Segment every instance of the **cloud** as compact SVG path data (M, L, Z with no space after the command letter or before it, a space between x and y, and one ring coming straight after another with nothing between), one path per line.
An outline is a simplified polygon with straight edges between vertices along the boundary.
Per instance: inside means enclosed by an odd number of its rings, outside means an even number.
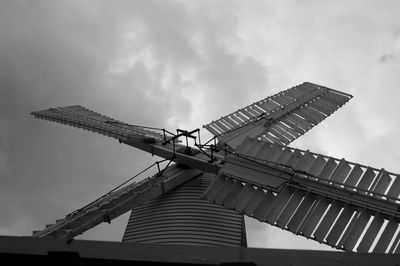
M399 145L395 140L398 133L398 110L397 106L399 77L399 40L398 3L394 1L338 1L334 2L312 1L249 1L245 3L238 1L44 1L2 1L0 5L0 202L13 202L0 208L4 218L0 220L0 231L26 235L94 199L153 162L154 158L106 138L79 130L32 119L29 112L55 106L79 104L129 123L160 127L193 129L267 96L305 81L310 81L351 93L355 96L349 104L294 143L295 146L395 170L397 166ZM253 222L248 228L254 233L252 242L257 246L272 245L268 234L279 236L274 230ZM120 233L103 233L105 226L90 233L90 237L107 238ZM301 247L301 241L297 239L292 242Z
M179 2L164 3L147 1L121 2L112 5L108 2L52 1L16 1L1 3L0 50L0 78L2 94L0 109L1 133L1 202L14 202L1 208L5 217L0 223L7 232L15 219L31 226L21 228L20 234L30 234L32 230L38 229L104 193L152 161L151 157L119 145L114 141L85 132L35 120L28 114L33 111L55 106L81 104L126 122L153 126L175 128L189 124L199 126L193 111L201 113L207 111L207 98L223 97L222 91L229 92L232 85L236 85L230 93L243 93L249 79L264 75L263 66L254 61L229 52L223 37L235 30L235 24L231 25L230 21L236 19L226 11L225 24L218 32L219 14L197 13L198 8L211 12L212 6L187 6ZM194 106L195 94L206 101L202 106ZM245 77L238 75L246 71L252 71ZM201 91L206 85L209 91ZM225 32L231 26L231 32Z

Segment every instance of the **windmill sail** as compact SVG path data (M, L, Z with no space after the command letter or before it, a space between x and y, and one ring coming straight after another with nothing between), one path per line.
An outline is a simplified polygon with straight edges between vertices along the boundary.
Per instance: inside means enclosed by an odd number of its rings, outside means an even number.
M102 197L97 200L57 221L55 224L50 224L43 230L33 232L33 237L44 237L71 238L84 232L103 222L109 222L113 219L148 201L168 192L181 184L201 174L201 171L194 169L188 169L184 167L173 165L165 170L162 175L157 174L152 177L145 179L140 182L127 185L117 190Z
M219 171L220 175L203 196L210 201L255 218L259 220L339 249L363 252L373 251L380 252L396 253L400 252L399 241L400 233L394 234L398 231L400 220L400 176L382 169L378 169L314 153L276 144L266 143L256 139L247 138L238 148L236 152L227 156L224 164Z
M135 136L141 136L160 141L163 140L163 135L139 126L130 125L106 116L100 114L78 105L70 106L53 108L31 113L37 118L55 122L75 127L105 135L119 140L124 141Z
M302 135L329 116L353 97L351 95L311 83L306 82L254 103L208 124L203 127L209 131L226 144L235 149L247 136L256 137L264 141L286 145Z

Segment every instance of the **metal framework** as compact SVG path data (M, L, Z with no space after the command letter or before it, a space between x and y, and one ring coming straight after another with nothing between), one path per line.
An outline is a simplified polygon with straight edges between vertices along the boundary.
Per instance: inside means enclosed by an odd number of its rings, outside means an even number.
M205 126L215 136L211 145L200 143L199 130L188 131L180 130L173 134L164 129L150 128L130 125L99 114L79 106L61 107L32 113L35 117L89 130L115 138L120 142L164 158L176 164L144 181L127 185L97 200L40 231L34 233L35 237L52 237L69 239L102 222L108 222L129 210L133 209L124 240L152 243L170 242L185 244L195 233L195 226L204 227L203 235L213 231L222 223L233 225L233 220L240 220L240 214L248 216L339 249L362 252L400 253L400 179L398 175L387 171L307 151L292 148L286 145L319 123L351 99L351 95L314 84L306 82L241 109ZM180 209L179 214L188 215L187 198L176 199L173 195L186 183L204 175L209 175L208 183L193 202L193 207L207 219L211 218L215 206L237 214L217 216L220 222L211 223L207 226L194 223L188 231L170 224L165 235L157 230L164 225L152 223L152 218L143 213L161 212L150 203L164 200L170 210ZM225 237L210 233L207 238L190 244L222 245L230 243L245 243L241 238L245 227L237 226L238 230L227 230ZM187 138L195 139L195 147L188 146ZM163 213L169 218L172 212ZM187 142L179 142L184 137ZM187 239L180 242L175 239Z

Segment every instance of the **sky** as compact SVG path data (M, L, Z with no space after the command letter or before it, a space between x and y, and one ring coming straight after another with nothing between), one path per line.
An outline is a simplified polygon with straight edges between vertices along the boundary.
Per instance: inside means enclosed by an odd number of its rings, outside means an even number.
M28 235L92 201L153 163L157 158L100 135L33 118L29 112L60 106L79 104L127 123L171 129L181 128L191 130L256 101L306 81L315 83L352 94L354 98L342 108L296 141L291 146L341 158L398 173L400 156L400 108L398 104L400 79L400 2L385 0L350 0L327 1L321 0L283 1L163 1L19 0L0 0L0 214L0 235ZM246 219L249 246L269 248L326 249L330 248L260 222ZM128 218L127 213L111 223L98 226L78 238L85 239L120 241ZM212 136L203 129L202 139Z

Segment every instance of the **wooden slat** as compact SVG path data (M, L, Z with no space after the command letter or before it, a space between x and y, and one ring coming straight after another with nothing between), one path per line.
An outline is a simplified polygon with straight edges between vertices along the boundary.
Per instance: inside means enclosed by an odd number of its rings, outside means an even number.
M278 126L290 134L294 139L300 136L301 134L299 133L288 125L284 123L282 122L284 121L279 121L277 124Z
M246 205L244 209L244 214L245 212L248 216L252 216L255 210L260 203L261 201L264 197L266 193L260 188L256 190L256 191Z
M279 217L277 221L277 226L284 229L298 207L299 207L300 203L304 196L304 192L298 189L296 189L286 206Z
M214 129L215 130L219 132L219 134L221 134L225 132L225 130L221 128L214 122L212 122L214 123L209 125L212 126Z
M289 160L288 159L287 165L292 167L295 168L296 166L300 161L302 157L302 156L299 150L296 149L292 154L292 155Z
M344 183L345 186L348 186L355 187L355 186L357 183L363 172L361 168L358 164L355 164L352 170Z
M207 190L205 194L205 198L210 201L213 201L218 194L222 185L225 181L226 179L224 176L220 175L219 175L213 183Z
M210 125L207 125L204 127L214 135L219 135L220 133L220 132L216 130Z
M287 125L293 130L300 135L304 134L306 131L306 130L300 127L295 123L294 123L291 121L286 118L288 117L285 117L285 118L281 120L281 121Z
M398 250L399 252L400 244L400 232L399 232L393 242L388 253L391 254L399 253Z
M283 148L278 145L275 145L268 154L266 158L267 162L268 161L276 162L277 158L279 157L283 150L281 149Z
M387 194L388 197L391 198L398 199L400 194L400 176L398 175L397 175L394 180L394 181L391 186Z
M230 129L232 128L228 127L221 122L219 121L215 121L215 124L219 127L225 132L232 130Z
M319 175L317 176L322 180L329 180L331 176L337 165L337 164L333 158L329 158L323 169Z
M331 177L331 181L334 182L339 183L339 184L344 182L344 181L351 169L350 165L348 163L345 159L342 159L333 173Z
M284 105L288 104L294 101L295 98L292 97L284 92L283 91L280 95L286 102Z
M393 238L394 234L396 231L398 227L398 223L395 218L392 217L388 222L376 245L373 251L375 253L385 253L385 252L388 248L390 243Z
M272 144L268 143L264 143L259 151L256 155L257 158L267 158L268 155L271 150L272 150L273 146Z
M257 102L253 104L256 106L261 110L263 110L263 112L267 113L271 111L272 110L274 109L269 107L268 108L265 104L264 106L261 102Z
M280 106L276 103L268 99L267 99L259 104L265 109L270 110L274 110Z
M309 171L309 174L313 175L317 177L318 177L321 172L323 169L327 161L325 160L323 156L319 155L315 160L311 167Z
M289 102L286 98L285 100L282 94L280 94L276 96L271 99L283 106L284 105L285 105Z
M369 210L365 209L361 211L361 212L357 219L355 224L346 240L345 240L343 244L345 249L349 251L352 251L357 242L361 236L361 235L367 224L371 216L371 214Z
M229 126L233 128L238 126L238 122L237 124L235 121L228 117L224 117L223 120L224 121L228 124L229 124Z
M265 221L265 219L269 211L272 207L275 200L275 196L271 191L267 191L266 195L264 197L253 213L254 217L260 221Z
M273 126L269 127L267 131L271 134L272 134L276 137L282 142L286 144L289 144L292 140L289 139L284 135L280 132L278 131L276 126L275 125L271 125Z
M258 117L260 114L255 111L255 110L250 107L248 108L244 109L254 117Z
M314 234L315 239L320 242L323 242L328 232L338 215L343 206L343 203L335 201L331 205L328 211L321 222Z
M231 178L226 178L223 184L220 186L219 191L215 197L214 199L215 203L219 204L223 204L222 203L232 189L234 187L235 183Z
M305 236L309 238L311 237L319 222L326 210L331 202L329 199L325 198L321 198L318 202L318 204L311 215L309 219L306 221L301 233Z
M241 108L240 113L246 117L248 117L246 120L246 121L250 119L254 118L254 117L251 113L244 109L242 109Z
M239 125L241 125L245 122L243 121L239 118L239 117L234 114L233 114L229 117Z
M376 185L373 189L372 192L374 193L383 195L386 191L391 182L391 178L387 172L383 169L382 169L380 174L379 175L379 180Z
M323 113L328 116L329 115L334 111L336 110L331 108L330 108L325 105L321 104L318 99L312 102L308 105L319 111Z
M223 202L223 204L226 208L231 209L232 209L238 198L240 192L243 188L244 186L240 181L236 181L235 184L232 189L225 198Z
M300 205L294 214L287 226L290 231L296 234L300 231L299 230L301 224L306 217L308 213L312 208L313 204L314 203L316 199L316 195L311 193L308 193L304 198Z
M245 122L249 120L249 118L244 115L239 111L238 111L235 113L234 114L243 121Z
M242 143L238 146L237 151L240 154L246 155L249 150L253 147L255 141L251 138L250 137L246 137Z
M252 185L248 184L247 183L239 194L238 198L234 206L234 209L240 213L242 213L246 205L254 194L255 190Z
M285 93L287 95L291 97L296 99L300 97L302 94L298 92L294 91L296 90L288 89L290 90L286 90Z
M299 170L307 172L309 171L311 167L315 160L315 157L308 151L306 151L304 155L302 157L300 161L296 166L296 169Z
M326 239L328 244L334 247L336 247L335 246L350 220L355 210L355 207L351 205L346 205L332 229Z
M283 137L288 140L288 143L292 142L295 138L295 137L290 134L286 131L278 126L277 124L274 124L270 126L268 130L272 132L274 135L278 135L277 134L281 137Z
M374 218L367 230L360 243L357 248L358 253L359 252L368 252L371 246L383 224L384 220L378 213Z
M375 174L373 170L369 167L368 167L361 178L361 179L358 185L357 184L357 189L366 190L368 190L369 187L373 181ZM364 193L366 192L362 192L360 193Z
M281 164L286 164L292 155L292 152L290 148L285 148L277 159L276 162L276 163Z
M349 237L357 222L357 218L358 218L360 214L363 209L361 208L360 208L356 210L350 222L345 229L342 236L336 246L336 247L340 249L344 249L344 248L343 244L348 237Z
M306 110L306 108L298 108L295 113L299 115L309 122L313 124L314 125L318 124L319 120L312 115L311 113Z
M318 99L318 103L319 102L325 106L328 106L328 108L333 108L331 109L337 110L338 107L339 106L334 103L329 101L328 97L325 93L323 96Z
M274 224L277 219L278 219L283 209L292 195L294 191L294 189L288 186L284 186L281 191L277 195L273 205L266 217L267 222L271 224Z
M347 100L347 98L336 93L329 91L327 91L325 97L326 100L327 98L327 101L335 103L338 106L340 106L344 104Z
M259 116L265 113L265 111L261 108L259 108L254 102L251 106L251 109L257 113L258 115Z
M289 120L294 122L292 123L296 123L299 126L305 129L306 131L310 129L313 125L313 124L304 119L300 117L295 113L288 115L287 118Z
M241 150L240 153L244 154L251 157L255 157L262 148L262 143L254 141L255 142L251 143L250 149L249 149L243 153Z

